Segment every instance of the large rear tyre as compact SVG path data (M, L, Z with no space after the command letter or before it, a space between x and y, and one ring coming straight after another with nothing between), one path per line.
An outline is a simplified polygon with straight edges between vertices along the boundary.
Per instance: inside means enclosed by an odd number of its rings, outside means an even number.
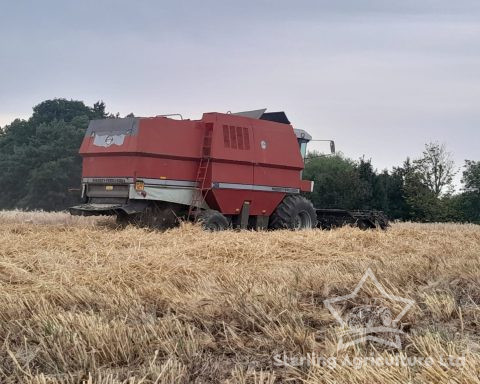
M300 195L287 195L279 205L275 211L270 217L269 226L272 229L288 229L295 230L317 228L317 215L312 203L307 199Z
M229 227L229 223L227 219L224 215L219 212L215 210L204 210L198 214L196 219L201 225L205 230L214 231L218 231L225 230Z

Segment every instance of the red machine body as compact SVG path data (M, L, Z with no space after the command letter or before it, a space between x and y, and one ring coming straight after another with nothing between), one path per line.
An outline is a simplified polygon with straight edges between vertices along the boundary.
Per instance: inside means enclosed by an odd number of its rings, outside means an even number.
M382 212L316 208L301 192L312 192L314 182L302 180L307 143L313 139L307 132L293 128L284 112L267 113L263 109L232 114L205 113L200 120L179 120L166 117L109 119L91 121L80 149L83 160L82 189L82 204L69 208L73 215L116 215L118 224L132 224L162 229L174 226L182 219L199 221L205 229L220 230L231 228L258 229L288 229L331 228L347 224L367 228L387 228L388 220ZM331 140L331 150L334 154L334 145Z
M90 196L106 199L110 196L125 196L125 184L128 189L128 199L139 200L163 200L166 192L161 195L156 194L159 188L191 190L200 188L198 177L200 163L207 158L203 187L204 200L210 209L215 209L225 215L238 215L246 201L250 204L249 215L270 216L286 194L297 194L301 191L312 191L312 182L300 179L304 163L299 147L299 141L293 127L289 124L252 118L233 114L205 113L201 120L178 120L165 117L113 119L94 121L90 125L80 150L83 161L83 177L84 193L89 196L89 187L93 192L100 184L102 191L98 196L91 192ZM176 201L171 197L170 201L188 205L188 194ZM144 182L144 188L137 190L134 185L138 181ZM209 142L206 147L206 132L210 132ZM107 191L102 188L108 185Z

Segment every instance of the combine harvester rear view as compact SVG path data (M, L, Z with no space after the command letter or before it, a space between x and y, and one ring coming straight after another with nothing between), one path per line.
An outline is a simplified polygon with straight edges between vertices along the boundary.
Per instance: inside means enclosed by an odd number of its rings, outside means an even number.
M306 131L293 128L284 112L267 113L263 110L236 113L205 113L200 120L180 120L167 117L107 119L91 121L80 149L83 160L82 189L82 204L69 209L73 215L116 215L119 223L131 223L158 228L172 227L182 220L199 220L206 229L221 230L229 228L262 229L281 229L328 228L348 224L366 228L387 228L388 221L382 212L314 208L311 202L300 193L313 191L313 181L302 180L307 143L313 139Z

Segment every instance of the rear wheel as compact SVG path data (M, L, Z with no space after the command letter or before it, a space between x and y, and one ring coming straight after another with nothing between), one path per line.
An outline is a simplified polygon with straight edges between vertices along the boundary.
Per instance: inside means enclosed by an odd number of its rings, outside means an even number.
M311 202L303 196L297 195L287 195L271 216L269 226L272 229L290 229L295 230L316 228L317 224L317 219L316 212Z
M225 230L229 227L229 223L227 219L224 215L219 212L215 210L206 210L199 213L196 220L200 223L204 229L211 231L218 231Z

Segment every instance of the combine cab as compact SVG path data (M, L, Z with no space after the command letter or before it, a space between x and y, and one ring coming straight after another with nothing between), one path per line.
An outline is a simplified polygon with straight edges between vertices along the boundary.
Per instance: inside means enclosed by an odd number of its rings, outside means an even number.
M313 182L301 179L307 143L312 139L307 132L293 128L283 112L267 113L263 110L235 114L205 113L201 120L177 120L166 117L109 119L91 121L80 150L83 160L82 193L83 204L70 208L73 215L116 215L119 222L146 225L158 228L173 227L181 218L201 221L206 229L220 230L231 227L263 229L331 227L347 224L357 224L363 228L386 227L387 219L379 212L352 212L341 210L316 209L301 193L313 191Z

